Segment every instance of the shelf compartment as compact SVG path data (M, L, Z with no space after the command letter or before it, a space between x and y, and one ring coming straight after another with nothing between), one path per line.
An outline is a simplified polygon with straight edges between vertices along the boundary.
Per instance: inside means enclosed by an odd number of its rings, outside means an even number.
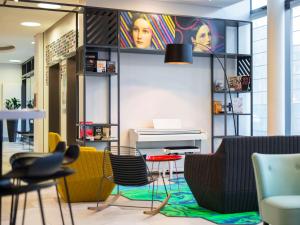
M104 77L111 76L115 76L119 75L119 73L111 72L93 72L87 71L85 74L85 76L94 77ZM84 76L84 74L82 73L77 73L77 76Z
M213 138L218 139L219 138L220 139L226 137L240 137L243 135L236 135L238 136L234 135L228 135L226 136L222 135L224 136L220 135L221 136L216 135L218 136L213 136Z
M253 91L251 90L247 90L243 91L230 91L231 94L250 93ZM227 90L221 90L219 91L213 91L213 93L217 94L221 94L228 93L229 95L229 91Z
M99 123L87 124L83 125L85 124L78 124L77 122L76 126L101 126L105 127L120 126L118 124L114 124L104 123Z
M99 49L118 49L118 46L114 45L96 45L88 44L87 43L86 48L93 48L98 49L95 51L99 51ZM86 50L89 52L94 50L88 49Z
M86 138L85 142L94 143L107 143L114 142L118 142L118 139L107 139L93 140L94 141L87 139ZM82 139L77 139L75 140L79 143L84 143L84 140Z
M232 113L234 114L230 113L225 113L227 114L223 113L215 113L212 115L219 116L225 116L223 115L232 116L232 115L239 116L244 116L242 115L248 116L252 114L250 113Z

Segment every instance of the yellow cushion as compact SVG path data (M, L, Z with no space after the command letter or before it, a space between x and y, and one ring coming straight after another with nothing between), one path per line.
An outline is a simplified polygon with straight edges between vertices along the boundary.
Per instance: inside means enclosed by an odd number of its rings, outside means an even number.
M104 172L106 176L112 175L112 171L109 159L109 155L107 152L105 161L106 163L104 168L103 165L103 161L104 151L98 151L92 147L80 147L80 153L79 157L77 161L69 165L69 167L75 170L75 174L67 177L67 181L70 194L70 202L86 202L105 201L111 193L115 185L106 179L103 179ZM64 184L63 179L58 179L58 186L59 192L63 200L67 201L65 188Z
M50 132L48 134L48 144L49 152L53 152L55 149L57 145L61 140L61 138L59 134L58 133Z

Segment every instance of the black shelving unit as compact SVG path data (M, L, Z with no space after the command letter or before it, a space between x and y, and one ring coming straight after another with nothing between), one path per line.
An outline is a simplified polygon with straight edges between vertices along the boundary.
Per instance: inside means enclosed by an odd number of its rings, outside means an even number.
M221 67L217 61L215 56L211 55L210 64L211 62L211 109L212 113L211 116L212 126L211 130L212 142L212 150L215 152L223 137L235 136L234 130L233 119L235 120L237 136L253 136L253 98L252 70L253 72L252 63L252 23L244 21L235 21L225 20L226 33L225 40L225 45L226 53L218 55L224 66L227 78L233 75L237 76L250 75L250 87L246 90L230 90L225 79L224 72L220 69L217 71L216 67ZM229 94L230 93L233 99L243 97L243 107L245 111L236 113L233 108L233 113L228 105L230 101ZM214 113L214 101L218 101L222 102L223 108L223 113ZM214 85L217 77L223 80L223 89L219 90L216 90Z
M85 146L95 143L103 143L109 147L112 145L120 147L120 64L120 45L118 37L119 33L120 16L119 11L115 10L90 7L85 7L83 15L84 32L83 45L77 53L81 63L78 67L77 72L77 77L78 91L81 86L83 94L79 92L78 93L77 127L78 133L76 140L78 144ZM105 121L89 124L87 122L87 104L86 93L89 91L94 91L89 89L87 79L97 79L101 82L105 82L107 86L107 95L108 107L104 110L106 110L107 117ZM91 66L91 60L87 58L93 55L95 56L95 61L115 61L115 71L97 71L97 64L95 67ZM94 127L109 128L109 137L102 137L100 140L87 137L86 131L88 127L94 129ZM116 104L117 112L113 112L113 104ZM117 97L117 101L113 101L112 96L115 94ZM113 119L113 113L117 114ZM96 108L92 110L102 110ZM79 99L82 95L82 100Z

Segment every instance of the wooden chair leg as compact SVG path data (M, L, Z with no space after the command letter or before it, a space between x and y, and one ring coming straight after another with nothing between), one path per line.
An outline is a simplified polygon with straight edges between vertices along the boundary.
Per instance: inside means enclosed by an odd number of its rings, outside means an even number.
M104 210L105 209L111 205L115 202L117 201L117 199L121 196L120 192L119 194L115 195L112 199L108 200L103 203L98 205L95 207L88 207L89 210L93 210L97 212L100 211Z
M171 196L170 193L158 207L153 209L153 210L148 211L144 211L144 214L149 215L155 215L161 211L168 202Z

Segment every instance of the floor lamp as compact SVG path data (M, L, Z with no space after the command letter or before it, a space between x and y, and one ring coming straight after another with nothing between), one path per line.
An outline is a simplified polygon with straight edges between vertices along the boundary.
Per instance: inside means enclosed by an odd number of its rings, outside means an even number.
M165 63L172 64L192 64L193 62L193 56L192 45L190 44L167 44L166 48L165 57ZM202 47L204 47L217 59L220 64L222 68L225 79L228 89L229 96L232 109L232 115L234 126L234 132L235 136L237 136L237 132L235 119L233 106L232 102L232 98L229 86L229 82L227 76L224 66L219 58L216 54L214 54L212 50L206 46L199 43Z

